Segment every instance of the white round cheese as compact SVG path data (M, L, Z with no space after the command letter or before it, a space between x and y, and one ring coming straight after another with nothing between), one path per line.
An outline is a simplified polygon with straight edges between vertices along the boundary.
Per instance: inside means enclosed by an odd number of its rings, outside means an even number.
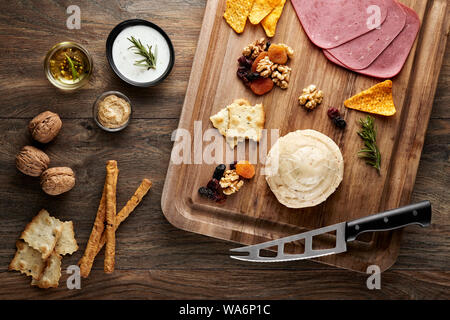
M280 203L290 208L299 208L315 206L326 200L337 188L342 180L343 176L344 164L342 155L338 147L334 141L327 136L314 130L297 130L286 135L278 139L269 152L266 161L266 180L270 188Z

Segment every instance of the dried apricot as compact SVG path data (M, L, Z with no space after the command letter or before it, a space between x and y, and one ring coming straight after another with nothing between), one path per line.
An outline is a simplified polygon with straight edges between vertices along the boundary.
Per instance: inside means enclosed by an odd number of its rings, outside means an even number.
M286 50L283 46L277 44L273 44L269 47L268 54L269 58L273 63L282 64L286 64L288 58Z
M262 51L254 61L252 65L251 70L252 72L256 72L256 69L260 60L264 59L268 54L268 52L267 51L263 51L263 53Z
M253 165L248 161L244 160L237 162L236 166L236 173L240 176L247 179L252 179L255 174L255 169Z
M250 87L250 88L254 94L259 95L263 95L271 91L274 85L273 81L269 78L260 78L251 82Z

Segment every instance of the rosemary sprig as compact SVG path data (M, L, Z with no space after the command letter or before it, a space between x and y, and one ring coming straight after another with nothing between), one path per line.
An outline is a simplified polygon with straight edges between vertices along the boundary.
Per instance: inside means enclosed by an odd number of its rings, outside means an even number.
M131 36L131 38L127 38L133 45L128 48L129 49L133 48L135 49L134 53L143 57L144 59L135 61L134 65L139 66L145 67L148 69L146 70L152 69L156 69L157 48L155 44L155 49L153 54L151 50L152 46L147 45L148 51L139 39L134 38L134 36Z
M364 159L367 164L372 166L377 169L377 170L380 175L381 156L380 152L376 143L376 129L374 123L374 118L368 115L366 119L360 119L359 123L362 129L357 134L363 139L364 143L364 147L358 152L358 156Z
M77 71L75 67L75 64L73 60L65 53L64 53L68 61L70 67L71 69L73 82L74 81L79 78L79 73Z

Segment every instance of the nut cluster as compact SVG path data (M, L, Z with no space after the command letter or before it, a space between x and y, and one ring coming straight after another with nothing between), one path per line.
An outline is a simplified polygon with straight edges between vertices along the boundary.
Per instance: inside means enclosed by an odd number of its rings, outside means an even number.
M235 169L231 170L225 170L224 174L219 183L222 188L225 195L230 195L236 192L243 186L244 182L243 180L239 180L239 175L237 174Z
M268 56L264 57L266 58L260 60L257 66L256 71L260 73L261 76L265 78L270 77L274 83L282 89L287 89L289 85L290 78L291 68L286 65L282 65L274 63L270 60Z
M274 69L271 76L273 82L282 89L287 89L289 85L291 70L291 68L285 65L277 65L275 71Z
M26 175L34 177L41 177L40 181L43 191L50 195L58 195L72 189L75 184L75 175L71 169L67 167L57 167L48 169L51 160L45 152L32 146L25 146L17 155L15 160L17 169ZM53 140L58 134L62 126L62 122L58 114L47 111L38 115L30 121L28 128L33 139L42 143L47 143Z
M315 85L310 85L306 88L304 88L302 93L299 97L299 104L304 107L311 110L317 107L317 105L321 104L323 99L323 93L322 91L317 89Z
M257 40L243 49L242 55L249 58L254 59L256 59L260 53L264 51L266 47L267 43L265 38L260 38L262 39Z

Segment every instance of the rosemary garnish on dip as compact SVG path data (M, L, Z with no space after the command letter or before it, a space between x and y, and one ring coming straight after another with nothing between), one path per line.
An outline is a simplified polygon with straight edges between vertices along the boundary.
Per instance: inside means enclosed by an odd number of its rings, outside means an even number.
M358 135L363 139L365 147L358 152L358 156L364 159L367 164L372 166L377 169L377 170L380 175L381 156L380 152L376 143L376 129L374 123L374 118L368 115L366 119L360 119L359 123L362 129L358 131Z
M145 59L135 61L134 65L139 66L145 67L148 69L146 70L152 69L156 69L156 57L157 53L156 52L157 48L155 44L155 49L153 54L151 50L152 46L147 45L148 51L147 50L140 40L135 38L132 35L131 38L127 38L133 45L128 48L129 49L133 48L137 49L134 52L134 53L143 57Z

